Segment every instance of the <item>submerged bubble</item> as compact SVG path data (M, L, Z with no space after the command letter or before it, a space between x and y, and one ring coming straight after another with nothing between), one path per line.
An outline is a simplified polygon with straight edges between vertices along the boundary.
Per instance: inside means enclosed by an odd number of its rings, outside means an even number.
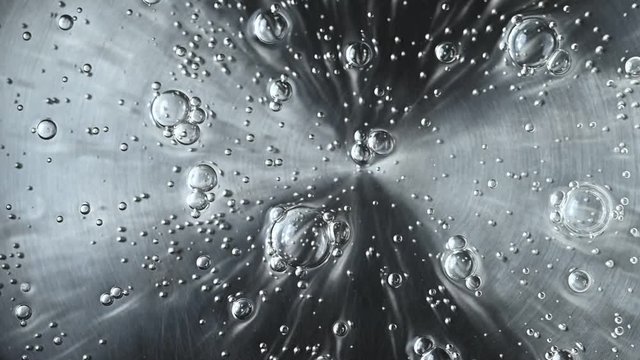
M290 266L298 266L312 268L320 265L328 258L330 251L330 240L327 233L327 224L322 218L322 213L317 209L304 206L299 206L288 209L283 216L274 223L269 234L268 244L271 249Z
M550 359L551 360L573 360L574 358L570 351L566 350L556 350L558 351L554 351Z
M32 314L32 312L31 308L27 305L19 305L14 308L14 315L20 320L26 320L30 318Z
M510 31L507 40L507 49L510 57L515 64L522 67L536 68L544 65L557 48L557 37L555 32L544 19L533 17L531 18L526 18L516 24Z
M206 194L202 190L195 189L187 196L186 201L187 205L192 209L200 211L206 209L209 204Z
M566 51L562 49L558 49L552 54L548 60L546 65L549 72L553 75L560 76L566 74L569 70L571 66L571 59L570 54Z
M599 235L605 230L613 216L613 201L610 194L605 188L594 184L573 182L570 190L564 194L560 200L556 191L550 200L553 205L554 209L551 214L551 221L557 224L558 228L575 237L594 237Z
M198 125L185 121L181 121L176 124L173 133L174 139L179 143L183 145L190 145L194 143L199 139L200 135L200 129Z
M363 41L358 41L349 44L346 48L345 51L346 66L349 68L361 69L367 66L371 61L373 57L373 53L372 48L367 42Z
M385 130L377 129L370 132L367 138L367 145L371 150L377 154L382 155L386 155L390 154L393 150L395 144L395 140L391 134Z
M475 268L475 256L470 250L464 249L466 250L457 250L446 254L442 260L444 270L446 275L453 280L463 280L472 274Z
M88 215L90 212L91 211L90 204L86 202L85 202L83 203L82 203L79 210L82 215Z
M458 52L456 47L453 43L449 42L444 42L439 44L435 48L435 54L437 59L441 62L446 64L450 64L456 60L458 56Z
M111 305L113 302L113 298L111 295L107 293L104 293L100 295L99 300L102 305L107 306Z
M570 272L567 280L569 288L573 291L577 293L581 293L585 292L590 288L591 284L591 276L584 270L575 269Z
M432 341L429 338L425 337L419 337L414 341L413 348L414 352L418 355L423 355L428 351L432 349L434 345Z
M368 146L362 143L355 143L352 147L349 154L352 160L358 165L367 165L372 158L372 153Z
M348 323L344 321L336 321L333 326L332 330L335 336L343 337L347 335L350 329L350 327Z
M249 299L241 298L236 300L232 303L231 310L233 317L239 320L245 320L249 318L252 314L254 305Z
M190 188L200 190L204 192L212 190L216 186L218 182L217 174L215 170L208 164L203 163L197 165L190 170L188 174L187 180L187 184Z
M392 287L393 288L399 288L402 284L404 280L402 274L398 273L392 273L388 275L387 280L388 285Z
M626 74L632 77L635 77L640 76L640 57L636 56L633 56L626 60L624 66L624 70Z
M189 99L187 95L178 90L170 90L162 93L155 97L151 105L151 115L154 122L160 126L167 127L173 126L182 121L185 121L187 117L189 108Z
M426 352L421 358L421 360L451 360L449 353L445 350L439 347L436 347Z
M196 266L201 270L205 270L209 269L212 263L211 259L209 256L205 255L200 255L196 260Z
M300 205L295 205L290 207L276 206L270 209L268 216L270 227L267 239L267 250L271 257L269 264L272 270L280 272L284 271L287 266L296 267L300 269L308 269L316 267L324 263L328 258L333 250L339 250L341 246L347 243L351 235L349 223L341 219L336 219L334 214L330 212L324 212L317 208Z
M277 5L273 5L269 10L258 10L253 16L252 26L253 33L263 44L273 44L283 40L287 36L290 31L289 21L281 8Z
M456 250L465 248L467 244L467 241L465 237L461 235L454 235L448 239L446 245L446 249L451 250Z
M274 102L282 102L286 101L290 99L292 94L292 86L287 80L280 79L270 82L269 90L269 94Z
M50 119L45 119L40 121L36 127L36 132L39 137L44 140L48 140L54 138L57 133L57 124Z
M73 19L70 15L64 14L59 17L58 22L58 27L62 30L68 30L72 28L74 24L74 20Z

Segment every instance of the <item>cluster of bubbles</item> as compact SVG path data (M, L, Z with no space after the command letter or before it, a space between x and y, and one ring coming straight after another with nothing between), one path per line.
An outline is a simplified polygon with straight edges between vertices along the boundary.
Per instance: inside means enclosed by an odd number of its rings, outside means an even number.
M183 145L190 145L195 143L200 137L200 129L199 124L203 123L207 117L206 111L200 107L202 101L197 97L189 98L184 92L177 90L169 90L161 93L157 93L151 104L151 115L152 119L157 126L163 129L163 135L169 138L173 137L175 141Z
M32 131L38 135L41 139L45 140L49 140L56 136L57 132L57 125L53 120L49 119L42 119L36 126Z
M199 217L202 211L206 209L215 199L215 194L211 191L218 185L218 174L211 164L205 163L200 163L192 168L189 172L187 178L187 184L191 191L186 200L187 205L192 209L191 216L195 218Z
M250 32L254 34L257 39L264 44L270 45L275 44L285 39L290 32L290 21L284 10L277 4L272 4L269 9L256 11L251 17L249 23L252 28Z
M516 15L512 20L512 27L508 33L506 46L508 54L512 62L521 69L520 75L533 75L537 69L545 67L550 74L558 76L566 74L570 69L572 61L569 53L565 50L559 48L559 38L553 26L544 19L539 17L524 17L520 15Z
M586 237L593 238L603 233L613 217L613 201L611 196L607 189L601 186L586 182L581 182L574 181L570 182L568 191L558 190L553 192L550 197L549 201L552 208L550 216L550 220L554 225L555 229L573 237Z
M114 300L122 298L124 296L128 296L129 294L128 290L123 290L122 288L115 286L114 286L107 292L103 293L99 296L99 300L101 304L105 306L109 306L113 304Z
M231 306L231 313L234 318L240 320L247 320L253 314L254 306L253 302L246 298L239 298L232 301Z
M374 155L385 156L389 155L393 151L395 144L395 140L391 133L382 129L374 129L367 133L359 130L354 133L355 144L351 148L349 154L351 158L356 164L361 166L369 164L373 160Z
M289 267L308 269L315 268L325 263L331 255L338 258L342 253L342 249L347 243L351 236L350 226L347 221L337 216L335 212L322 210L318 208L302 205L282 206L278 205L270 209L268 215L269 226L266 241L266 250L270 257L269 264L272 270L278 272L284 272Z
M570 289L571 290L576 293L583 293L587 291L590 287L592 282L591 277L586 271L579 269L575 268L570 270L569 275L567 279L567 282Z
M282 103L288 101L291 97L293 93L292 84L288 81L288 77L285 75L281 75L279 79L274 80L269 83L268 92L271 99L269 106L272 111L279 111L282 107Z
M413 352L420 357L420 360L444 360L459 359L459 354L453 350L453 347L449 346L445 348L436 345L433 340L427 337L421 336L417 337L413 343Z
M368 42L364 40L353 42L347 45L344 51L345 63L345 67L348 69L363 69L368 66L371 62L374 56L373 48Z
M482 283L481 279L477 274L479 263L479 258L475 251L468 246L467 239L461 235L454 235L448 239L445 246L445 250L440 259L443 270L446 276L453 281L458 282L464 281L465 287L469 290L474 291L478 291Z

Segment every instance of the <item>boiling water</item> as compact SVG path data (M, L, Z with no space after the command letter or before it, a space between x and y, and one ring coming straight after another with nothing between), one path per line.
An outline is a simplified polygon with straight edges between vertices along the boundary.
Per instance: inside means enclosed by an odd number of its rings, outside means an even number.
M638 177L640 53L638 5L632 1L433 1L289 0L285 2L215 0L37 1L4 0L0 4L1 77L0 102L1 195L5 212L0 223L0 359L414 359L429 360L554 359L638 359L640 355L639 308Z

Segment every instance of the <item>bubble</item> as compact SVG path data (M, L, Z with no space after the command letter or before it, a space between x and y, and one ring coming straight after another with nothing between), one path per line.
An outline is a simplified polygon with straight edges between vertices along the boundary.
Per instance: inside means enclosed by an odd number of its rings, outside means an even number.
M187 179L187 183L190 188L200 190L204 192L212 190L216 186L218 182L217 173L210 165L202 163L194 167L189 171Z
M30 318L32 314L32 309L27 305L19 305L14 308L14 315L20 320L26 320Z
M371 46L367 42L363 41L358 41L349 44L345 49L345 53L346 65L348 68L361 69L367 66L371 61L373 57L373 52Z
M469 290L474 291L479 289L482 283L480 277L476 275L470 275L472 276L468 276L465 280L465 287Z
M567 280L569 288L573 291L577 293L584 293L590 288L591 284L591 276L585 271L577 269L573 269L570 273Z
M109 295L115 299L118 299L122 297L123 295L123 290L119 287L115 286L110 289Z
M442 262L445 274L452 280L462 280L471 275L476 267L475 260L475 256L468 248L463 250L458 250L447 253L443 256Z
M174 127L173 134L176 141L183 145L190 145L194 143L199 139L200 135L200 130L199 126L185 121L181 121Z
M365 165L369 163L372 157L372 153L368 146L362 143L355 143L352 147L349 154L352 160L358 165Z
M426 352L421 358L421 360L451 360L451 358L446 350L443 349L439 347L436 347Z
M113 303L113 299L110 294L106 293L104 293L100 295L99 300L102 305L107 306L111 305Z
M351 236L351 232L350 227L347 222L341 221L329 221L329 234L331 238L332 243L341 246L347 243Z
M162 93L155 97L151 105L151 115L154 122L160 126L167 127L173 126L182 121L186 120L188 114L189 104L189 99L187 95L178 90L170 90Z
M279 6L275 5L268 10L259 10L254 14L252 23L253 31L258 40L265 44L274 44L284 39L289 34L290 30L289 21Z
M292 88L289 82L285 80L280 79L271 82L269 88L269 94L273 100L273 101L278 102L282 102L286 101L290 99L292 95Z
M630 76L635 77L640 76L640 57L636 56L632 57L631 57L625 61L624 68L625 73Z
M434 344L433 343L429 338L423 337L418 337L414 342L413 347L413 351L418 355L423 355L428 351L433 348Z
M387 130L372 130L369 134L367 138L367 145L371 150L377 154L382 155L386 155L390 154L393 150L395 144L395 140L391 134Z
M281 258L277 256L270 258L269 264L271 269L276 272L284 272L287 268L287 263Z
M64 14L59 17L58 22L58 27L62 30L69 30L73 27L74 23L74 22L73 18L69 15L68 14Z
M201 270L205 270L209 269L212 264L211 258L207 255L200 255L196 260L196 266Z
M550 360L573 360L574 358L572 354L567 350L557 350L559 351L554 351L552 356Z
M392 287L393 288L399 288L402 284L404 280L402 274L398 273L392 273L388 275L387 280L388 285Z
M36 127L36 132L39 137L44 140L48 140L54 138L57 133L57 125L50 119L45 119L40 121Z
M456 60L458 56L458 52L456 47L453 43L449 42L444 42L439 44L435 48L435 54L437 59L441 62L446 64L450 64Z
M465 248L467 244L467 241L465 237L461 235L454 235L448 239L446 245L445 244L446 249L450 250L454 250L461 249Z
M25 31L22 35L23 40L28 41L32 38L32 34L29 31Z
M79 210L82 215L88 215L90 212L91 211L90 204L86 202L85 202L80 205L80 209Z
M189 112L188 119L187 119L189 123L195 124L199 124L203 123L206 119L207 116L206 113L202 108L197 107L195 108L194 108Z
M160 0L142 0L143 3L149 6L156 4L160 2Z
M248 319L251 315L253 311L254 306L252 302L248 299L244 298L241 298L236 300L232 303L231 312L234 317L239 320L244 320Z
M575 237L594 237L603 233L613 216L613 201L608 191L601 186L585 182L581 183L575 182L571 188L562 198L560 203L554 206L554 210L551 217L552 222L557 223L559 229ZM556 198L549 201L557 203L560 199Z
M510 57L515 64L522 67L536 68L544 65L557 48L556 32L551 28L547 22L540 18L525 18L514 26L509 33L507 41L507 48Z
M557 49L559 50L554 51L546 63L547 69L552 75L560 76L566 74L569 70L571 66L571 59L570 54L566 51L562 49Z
M297 267L313 268L318 266L325 262L330 254L331 246L331 238L328 233L327 224L323 219L322 213L319 209L303 206L296 206L286 210L283 215L276 220L271 227L267 241L268 248L290 266Z
M350 327L347 322L341 321L336 321L333 326L332 330L335 336L343 337L347 335L350 329Z

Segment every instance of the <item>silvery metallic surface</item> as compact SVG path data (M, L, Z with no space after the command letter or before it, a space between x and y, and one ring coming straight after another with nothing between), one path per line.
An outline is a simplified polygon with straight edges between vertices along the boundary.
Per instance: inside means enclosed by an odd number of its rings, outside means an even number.
M640 340L638 178L640 53L639 6L632 1L466 1L290 0L285 2L216 0L46 1L3 0L0 4L0 137L3 215L0 222L0 359L422 359L496 360L501 359L638 359Z

